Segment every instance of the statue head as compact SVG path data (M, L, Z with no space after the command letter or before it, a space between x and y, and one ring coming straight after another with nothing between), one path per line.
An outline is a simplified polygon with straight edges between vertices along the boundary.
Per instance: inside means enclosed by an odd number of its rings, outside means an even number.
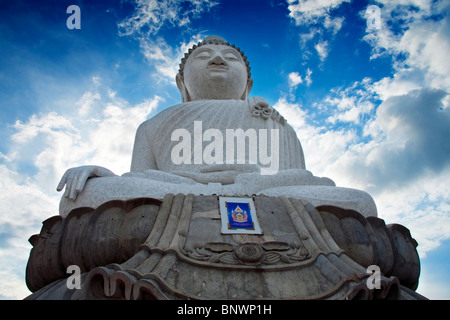
M246 99L251 89L253 83L247 58L241 50L234 45L231 45L222 38L218 36L209 36L190 49L181 60L179 72L176 77L176 83L181 93L183 102L214 99Z

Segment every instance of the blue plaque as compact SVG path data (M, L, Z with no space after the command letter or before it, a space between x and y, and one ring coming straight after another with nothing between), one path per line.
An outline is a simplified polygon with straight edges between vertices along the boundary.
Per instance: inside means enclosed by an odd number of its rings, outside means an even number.
M222 233L257 234L262 234L262 232L257 219L256 212L252 198L223 197L219 197L220 203L220 208L222 223Z
M232 202L227 202L226 204L227 208L229 229L245 229L254 230L254 224L253 224L250 212L250 208L248 203Z

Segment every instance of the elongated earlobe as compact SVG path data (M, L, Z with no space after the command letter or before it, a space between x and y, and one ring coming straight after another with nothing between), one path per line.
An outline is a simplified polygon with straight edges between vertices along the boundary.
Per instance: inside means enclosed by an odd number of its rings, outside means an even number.
M247 85L245 90L243 94L241 99L243 100L247 99L249 95L252 88L253 83L253 79L251 78L247 81Z
M178 73L176 76L176 83L179 90L181 94L182 98L182 103L191 101L190 97L185 85L184 86L184 81Z

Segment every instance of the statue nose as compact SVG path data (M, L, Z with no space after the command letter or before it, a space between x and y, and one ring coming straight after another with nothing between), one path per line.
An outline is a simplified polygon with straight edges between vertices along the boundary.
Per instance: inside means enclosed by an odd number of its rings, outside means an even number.
M226 66L227 64L225 60L220 56L222 55L215 55L209 62L210 66L212 64L218 65L222 65Z

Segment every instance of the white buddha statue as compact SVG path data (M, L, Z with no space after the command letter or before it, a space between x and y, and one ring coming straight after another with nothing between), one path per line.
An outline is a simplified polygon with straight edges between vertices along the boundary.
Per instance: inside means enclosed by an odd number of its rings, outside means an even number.
M241 50L218 36L211 36L193 47L182 60L176 82L182 96L182 103L168 108L141 124L137 130L133 152L130 172L118 176L109 170L99 166L83 166L67 170L56 189L60 191L66 186L60 205L60 215L65 216L73 209L81 207L97 207L107 201L146 197L161 199L167 194L188 193L208 195L255 195L278 196L306 199L315 206L332 205L357 211L366 216L377 216L376 206L371 196L363 191L348 188L336 187L332 179L316 177L306 169L303 150L295 132L285 119L261 97L248 97L253 82L248 61Z

